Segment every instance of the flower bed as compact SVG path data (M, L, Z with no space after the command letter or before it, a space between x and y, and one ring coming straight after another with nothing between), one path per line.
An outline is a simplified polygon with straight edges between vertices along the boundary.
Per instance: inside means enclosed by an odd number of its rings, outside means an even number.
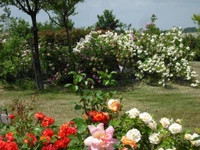
M85 78L85 74L78 74L72 71L74 82L65 86L73 90L80 95L80 102L74 108L78 110L83 110L83 117L75 118L69 122L65 123L59 127L54 125L54 119L40 112L38 112L33 115L29 113L30 107L26 106L22 101L15 102L16 116L10 115L11 122L9 125L5 124L0 124L1 128L0 135L0 150L16 150L20 149L31 150L36 150L40 149L45 150L87 150L127 150L131 149L146 150L198 150L200 147L200 137L199 133L192 133L182 127L180 119L175 120L164 117L158 122L155 121L152 115L147 112L141 112L136 108L127 111L123 114L119 114L122 109L122 99L111 98L116 96L116 91L111 91L103 92L99 90L88 89L93 87L91 79ZM112 79L100 77L106 85L111 85L114 83ZM34 116L35 120L30 117Z

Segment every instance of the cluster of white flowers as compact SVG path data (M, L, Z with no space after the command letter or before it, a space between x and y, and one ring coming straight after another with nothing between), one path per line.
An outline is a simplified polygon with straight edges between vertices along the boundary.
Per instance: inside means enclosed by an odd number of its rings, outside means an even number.
M128 111L126 111L127 116L132 119L138 119L140 120L150 128L152 129L152 132L149 132L148 138L150 143L159 147L163 140L165 140L166 137L170 138L170 136L175 137L176 135L179 136L181 135L186 141L190 141L192 146L196 147L200 147L200 135L196 134L198 133L190 134L184 134L182 127L181 123L180 125L181 120L179 119L177 119L174 123L173 119L169 119L165 117L161 118L158 125L155 120L154 121L152 116L149 113L145 112L140 113L140 112L137 108L133 108ZM135 127L131 129L126 133L126 137L136 142L137 143L144 138L142 137L145 131L139 131L142 129ZM176 148L172 146L172 148L165 148L161 147L157 149L161 150L176 150ZM155 125L150 125L153 124Z
M185 134L185 137L184 138L192 143L193 146L198 147L200 146L200 135L196 134L198 133L194 133L192 134Z
M191 86L195 87L198 86L199 82L196 78L197 74L193 70L189 64L189 59L193 57L195 53L191 53L189 47L183 44L182 33L182 29L174 27L169 32L157 34L145 32L145 30L134 31L127 31L124 33L119 34L110 31L103 33L100 31L93 31L83 39L78 42L76 47L74 48L74 52L85 53L88 49L92 50L96 48L103 48L107 45L106 53L113 53L118 63L128 70L132 70L132 73L139 79L143 79L148 77L152 78L156 78L158 83L165 86L166 82L170 82L172 80L177 78L181 78L192 82ZM127 64L124 67L123 64ZM91 53L94 51L90 51Z

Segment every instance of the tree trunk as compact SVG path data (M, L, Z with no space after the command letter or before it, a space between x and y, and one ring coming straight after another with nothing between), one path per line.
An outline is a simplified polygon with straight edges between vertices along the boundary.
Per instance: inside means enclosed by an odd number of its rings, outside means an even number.
M43 84L41 70L39 55L38 44L38 30L37 26L36 15L31 15L32 23L33 26L32 26L34 37L34 45L32 47L33 63L33 67L35 75L35 78L37 89L43 89Z

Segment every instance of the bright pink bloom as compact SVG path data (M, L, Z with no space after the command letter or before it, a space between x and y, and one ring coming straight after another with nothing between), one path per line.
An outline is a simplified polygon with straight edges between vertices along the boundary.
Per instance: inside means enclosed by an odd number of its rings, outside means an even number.
M112 137L114 132L114 128L111 126L109 126L105 131L104 128L104 124L102 123L98 124L96 128L94 125L89 125L88 127L90 132L92 136L89 137L84 140L84 144L87 146L89 146L88 150L114 150L113 144L117 143L117 140Z

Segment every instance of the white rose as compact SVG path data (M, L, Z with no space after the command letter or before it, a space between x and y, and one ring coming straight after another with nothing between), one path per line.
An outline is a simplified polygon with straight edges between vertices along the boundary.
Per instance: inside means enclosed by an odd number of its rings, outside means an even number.
M185 134L184 137L184 139L189 140L191 140L192 135L190 134Z
M139 116L140 112L139 113L138 109L134 108L126 112L129 116L131 118L137 118L135 117Z
M145 123L148 124L153 120L150 114L146 112L142 112L144 113L139 114L139 118Z
M164 128L168 128L170 124L170 120L167 118L161 118L160 122Z
M192 140L200 136L196 133L193 133L193 136L192 134L190 140Z
M153 119L153 121L148 124L148 125L152 130L156 130L157 128L157 124Z
M160 140L161 140L160 135L160 133L154 133L149 136L149 140L151 144L159 144Z
M137 142L140 141L141 137L141 134L139 130L132 128L134 129L129 130L126 134L126 137Z
M197 147L200 146L200 139L194 140L194 139L199 137L200 136L196 133L195 132L192 136L191 134L191 138L190 138L192 145Z
M191 141L192 145L197 147L200 146L200 140L194 140L196 141Z
M170 130L172 134L176 134L181 132L182 130L182 126L181 125L177 123L174 123L169 126L169 130Z
M164 150L164 148L160 148L157 150Z

